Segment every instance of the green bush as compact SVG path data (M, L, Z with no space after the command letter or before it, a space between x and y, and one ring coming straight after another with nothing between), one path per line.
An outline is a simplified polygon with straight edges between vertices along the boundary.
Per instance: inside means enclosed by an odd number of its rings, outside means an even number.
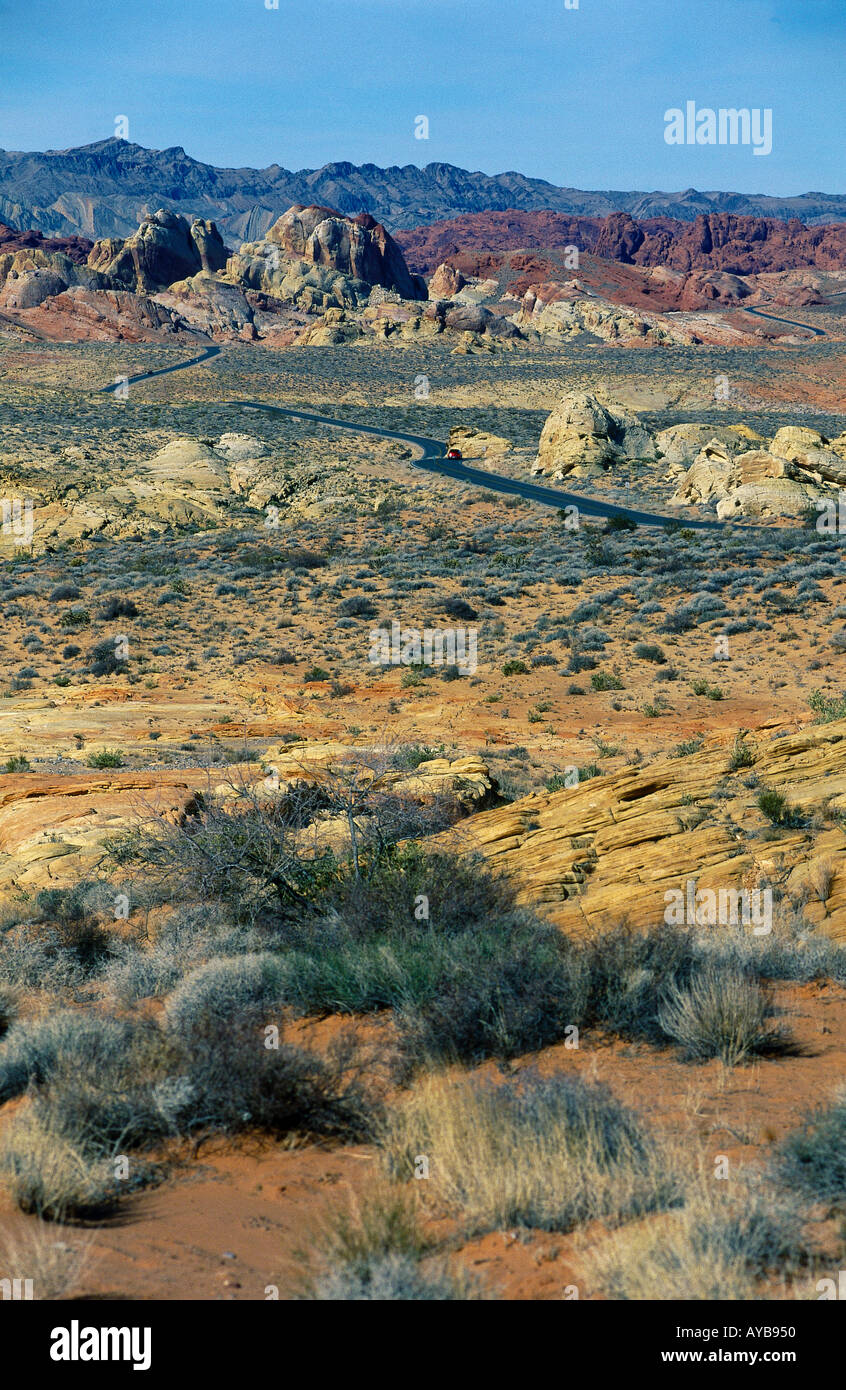
M622 690L624 687L623 682L617 675L600 671L590 673L590 681L592 688L596 691Z
M735 771L753 766L755 762L755 751L746 741L744 736L738 733L735 738L729 762L730 770Z
M666 663L667 659L666 655L661 647L656 644L649 644L640 642L635 644L634 649L634 654L640 659L648 661L657 664L662 664Z
M788 828L795 824L796 816L783 794L772 788L763 788L757 798L757 806L769 821L777 827Z
M89 767L97 769L118 768L126 766L122 755L118 750L103 749L89 756L86 763Z
M846 1092L841 1092L829 1105L820 1107L806 1118L800 1128L788 1134L777 1147L775 1158L775 1170L779 1179L811 1201L842 1205L846 1200Z

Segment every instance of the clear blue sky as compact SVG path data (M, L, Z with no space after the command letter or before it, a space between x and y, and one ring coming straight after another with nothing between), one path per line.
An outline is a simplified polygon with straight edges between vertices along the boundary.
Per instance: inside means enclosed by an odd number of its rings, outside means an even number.
M279 0L276 11L255 0L0 0L0 147L13 150L64 148L112 136L116 115L129 117L129 138L153 149L181 145L194 157L219 165L317 167L333 159L386 165L443 161L492 173L512 169L573 187L631 189L728 189L784 195L806 191L846 192L846 0L583 0L572 10L561 0ZM664 141L664 111L691 100L701 107L769 107L773 110L774 153L760 158L749 148L668 146ZM416 116L429 116L429 140L414 139Z

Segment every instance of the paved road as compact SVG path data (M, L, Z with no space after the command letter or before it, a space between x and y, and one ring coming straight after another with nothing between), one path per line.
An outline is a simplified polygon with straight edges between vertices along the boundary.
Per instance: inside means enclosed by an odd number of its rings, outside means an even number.
M580 514L598 518L625 517L644 525L662 526L672 521L678 521L678 517L626 508L536 484L513 479L457 460L449 460L444 457L445 446L443 442L429 437L391 431L288 408L252 401L242 401L242 407L293 417L354 432L374 435L408 443L421 449L421 456L411 461L414 466L422 470L501 493L520 496L528 500L559 509L570 506L577 507ZM694 521L683 523L697 529L721 529L725 523L714 521Z
M105 393L114 393L123 385L130 384L179 371L204 362L220 354L221 350L219 346L213 345L208 347L200 354L193 358L178 362L170 366L141 373L128 377L120 377L110 384L99 389Z
M740 311L744 313L753 315L803 329L815 336L822 337L828 336L826 332L822 329L797 321L788 320L779 316L774 315L758 309L740 305Z
M679 517L617 506L580 495L510 478L457 460L448 460L444 457L445 443L434 438L389 430L305 411L246 399L226 401L233 407L286 416L362 434L397 440L421 450L419 458L411 460L413 466L425 471L507 495L521 496L527 500L558 509L575 506L582 515L598 518L622 517L647 526L660 526L679 521ZM137 374L100 388L103 393L115 393L124 381L130 384L182 370L209 360L221 352L220 346L209 346L202 354L170 366ZM684 519L684 526L695 529L723 529L726 524L720 521Z

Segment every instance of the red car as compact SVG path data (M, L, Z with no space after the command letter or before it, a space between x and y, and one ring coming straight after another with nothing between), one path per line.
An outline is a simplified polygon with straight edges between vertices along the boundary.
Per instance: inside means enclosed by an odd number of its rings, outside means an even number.
M450 448L446 455L447 459L456 460L462 459L462 454L460 450L456 448Z

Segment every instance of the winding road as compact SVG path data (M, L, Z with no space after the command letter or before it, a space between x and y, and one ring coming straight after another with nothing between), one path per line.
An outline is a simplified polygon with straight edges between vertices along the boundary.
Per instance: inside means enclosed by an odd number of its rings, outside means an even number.
M759 309L750 307L745 307L741 305L741 312L753 315L803 329L808 332L817 337L824 337L828 336L824 330L802 322L790 320L771 314Z
M518 496L541 505L558 509L576 507L580 515L601 519L622 518L644 526L664 526L682 521L686 528L698 530L720 530L737 525L736 521L690 519L619 506L581 495L515 479L444 457L445 443L431 437L393 431L288 407L243 398L224 402L234 408L247 409L304 420L308 422L406 443L420 450L420 455L410 461L413 466L427 472L506 495ZM195 357L164 367L117 379L99 390L104 393L114 393L127 385L180 371L213 359L223 351L218 345L210 345ZM753 524L743 528L753 530L770 530ZM813 333L820 334L823 330L811 329Z
M410 461L413 466L427 472L506 495L519 496L542 505L559 509L574 507L584 516L602 519L620 517L647 526L661 526L680 521L679 517L617 506L584 496L514 479L483 469L473 467L462 461L445 459L445 443L432 437L388 430L289 407L284 407L244 398L225 402L233 407L285 416L353 432L399 441L420 449L420 456ZM220 346L210 346L197 356L169 366L121 378L99 389L103 393L116 393L121 387L186 369L205 362L220 354ZM692 529L724 529L727 523L715 520L685 520L683 525Z

